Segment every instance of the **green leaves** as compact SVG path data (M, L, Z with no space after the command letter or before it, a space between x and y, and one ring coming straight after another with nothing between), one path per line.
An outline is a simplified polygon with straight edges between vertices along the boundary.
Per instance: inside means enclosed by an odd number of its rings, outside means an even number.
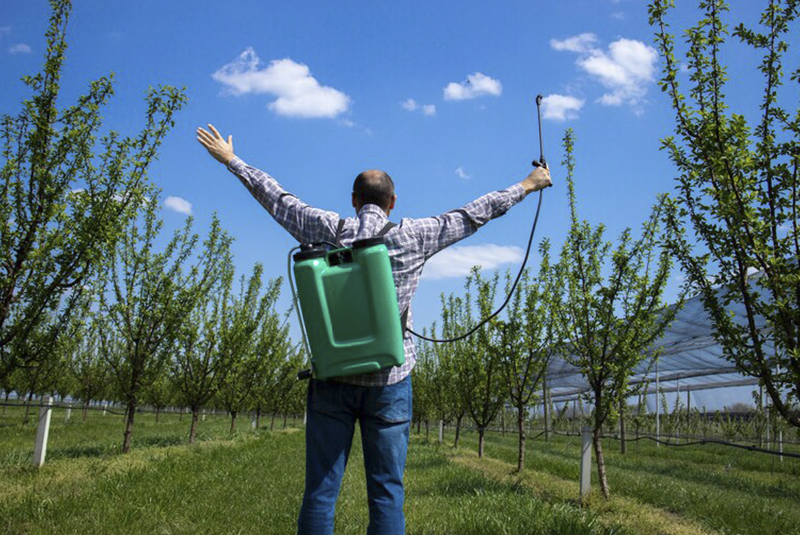
M628 382L637 366L650 355L651 346L673 319L678 307L667 308L661 299L670 273L671 259L663 243L672 237L673 227L664 232L659 224L663 212L676 209L665 197L660 197L649 219L642 226L640 237L635 238L629 228L622 232L616 244L605 240L603 225L592 227L588 222L579 220L574 185L574 135L569 129L564 136L565 160L572 225L562 249L556 272L566 281L563 298L554 308L557 318L554 328L563 358L578 369L588 383L594 403L593 420L595 446L603 493L608 497L608 488L598 436L604 424L617 418L618 407L633 393Z
M664 87L672 98L676 119L675 135L662 142L679 171L676 199L667 201L665 222L674 234L668 245L686 273L690 289L700 294L713 322L716 336L726 356L742 373L760 378L780 413L797 427L800 421L792 408L800 393L800 361L796 358L800 341L800 239L798 235L798 166L800 155L799 108L796 87L783 89L785 74L783 62L790 57L790 37L797 34L798 1L790 0L767 1L757 28L736 24L733 34L741 44L763 55L757 69L764 82L760 100L747 103L738 113L727 110L723 89L726 71L722 61L722 45L726 43L727 4L718 0L698 3L703 18L686 33L688 77L694 85L686 96L677 83L672 35L668 33L666 2L654 2L651 6L651 18L664 62ZM745 318L732 319L729 310L733 302L745 306ZM796 69L789 78L796 83ZM682 227L691 224L689 233Z
M9 373L20 361L11 355L12 341L30 336L55 309L65 322L73 312L75 300L67 296L80 293L85 284L101 270L119 241L128 221L137 216L151 191L146 179L146 173L185 98L182 91L167 86L148 92L144 129L134 137L124 137L113 131L104 136L97 147L97 137L102 124L101 112L113 93L112 75L90 83L87 92L73 105L60 109L58 105L59 85L66 49L66 27L71 11L71 1L54 0L43 71L23 79L33 95L22 101L20 113L2 116L0 127L3 161L0 170L0 338L0 373Z

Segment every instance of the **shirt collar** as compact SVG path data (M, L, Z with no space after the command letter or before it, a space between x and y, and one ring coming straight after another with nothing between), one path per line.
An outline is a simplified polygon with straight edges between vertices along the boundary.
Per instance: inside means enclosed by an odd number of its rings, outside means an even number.
M381 220L385 220L388 219L386 214L382 208L377 205L373 204L365 204L358 213L358 217L361 218L365 215L372 214L378 215Z

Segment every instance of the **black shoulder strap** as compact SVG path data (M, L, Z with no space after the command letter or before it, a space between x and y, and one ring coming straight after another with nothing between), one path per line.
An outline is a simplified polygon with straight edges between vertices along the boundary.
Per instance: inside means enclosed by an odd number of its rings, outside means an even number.
M376 235L375 237L382 237L386 235L391 229L397 226L398 225L390 221L384 225L384 226Z
M345 220L343 219L339 219L337 228L335 236L334 243L337 247L341 247L342 246L341 241L341 235L345 224Z

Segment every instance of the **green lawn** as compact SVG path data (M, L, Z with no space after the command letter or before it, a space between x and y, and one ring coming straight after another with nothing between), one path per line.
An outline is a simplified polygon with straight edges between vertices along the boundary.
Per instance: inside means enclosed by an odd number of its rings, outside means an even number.
M202 441L192 447L182 444L188 432L188 420L169 415L156 424L152 415L138 415L132 453L123 456L117 453L122 434L121 417L93 413L87 423L76 421L65 425L60 411L54 413L50 454L44 467L37 470L29 465L35 429L33 425L21 426L21 415L13 411L0 419L0 532L11 534L92 534L265 533L292 534L303 488L304 435L300 429L250 430L249 422L242 418L237 436L230 438L227 418L211 418L201 424ZM513 481L502 481L458 463L450 449L413 439L407 468L407 532L411 534L598 534L629 533L624 529L599 522L597 516L569 503L550 504L535 497L533 492ZM356 439L337 508L336 533L365 533L368 517L360 444Z
M137 414L132 453L119 455L123 428L121 416L91 412L86 423L74 409L72 421L64 422L64 410L54 410L47 461L38 471L31 466L35 426L22 424L22 410L14 407L0 417L0 534L66 534L293 533L303 486L304 443L302 429L276 421L274 432L268 430L269 418L262 419L263 429L252 430L248 416L239 417L236 434L231 437L229 417L212 415L200 424L197 445L186 445L190 419L163 413L158 423L152 414ZM529 442L525 473L516 475L516 435L488 434L485 459L476 458L477 435L465 431L460 449L452 449L453 431L447 430L444 447L413 433L407 472L407 532L411 534L606 534L616 533L693 535L710 534L800 534L800 462L716 446L678 448L658 447L646 441L630 444L627 455L620 455L617 441L605 443L612 500L605 501L595 492L585 509L578 504L579 439L556 436L548 443L542 438ZM361 453L357 435L337 510L336 533L364 533L368 519Z
M628 454L619 454L619 442L607 439L604 444L611 494L627 498L642 506L652 506L695 522L706 529L723 533L761 535L769 533L800 534L800 460L786 458L782 462L776 457L715 445L696 446L681 448L663 446L657 447L650 440L628 445ZM528 443L526 470L564 480L577 481L579 474L579 438L554 436L548 444L543 437ZM489 458L501 461L509 467L516 466L517 450L517 435L492 433L487 436L486 454ZM477 436L472 433L465 433L463 449L477 450ZM598 492L597 473L593 472L593 491ZM445 439L452 442L452 432ZM593 503L600 501L595 496Z

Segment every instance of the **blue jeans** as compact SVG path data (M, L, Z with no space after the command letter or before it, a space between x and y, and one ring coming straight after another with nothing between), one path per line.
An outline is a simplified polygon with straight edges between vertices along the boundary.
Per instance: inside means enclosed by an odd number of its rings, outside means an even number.
M333 535L334 510L351 447L356 419L360 424L366 475L370 522L367 531L369 535L405 533L403 476L406 459L412 410L411 376L400 382L386 387L364 387L329 381L311 380L308 391L306 438L306 472L304 497L298 521L298 535Z

